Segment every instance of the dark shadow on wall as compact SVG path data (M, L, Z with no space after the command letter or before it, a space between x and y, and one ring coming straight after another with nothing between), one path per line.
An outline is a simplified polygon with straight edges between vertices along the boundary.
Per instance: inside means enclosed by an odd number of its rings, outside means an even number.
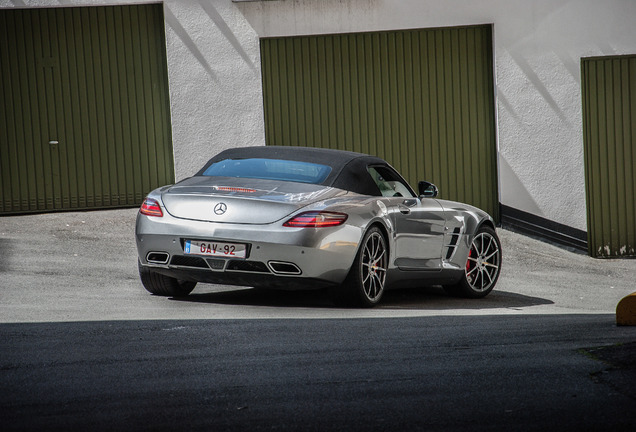
M257 72L257 69L238 39L222 17L209 1L200 0L199 2L202 8L226 38L252 71Z
M207 72L214 81L219 81L216 75L202 53L197 46L195 42L191 39L186 30L168 7L167 5L164 5L165 20L167 24L181 40Z
M239 40L223 18L209 1L200 0L199 4L205 13L213 23L219 30L243 60L254 73L257 73L257 67L243 48ZM187 31L167 5L164 5L165 20L167 24L175 33L208 73L214 81L219 81L217 76L196 43L189 35Z

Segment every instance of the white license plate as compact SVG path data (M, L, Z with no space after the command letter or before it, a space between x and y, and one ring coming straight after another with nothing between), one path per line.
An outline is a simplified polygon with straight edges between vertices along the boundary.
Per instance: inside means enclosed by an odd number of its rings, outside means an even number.
M247 246L246 244L221 242L186 240L184 246L184 250L185 254L234 258L246 258Z

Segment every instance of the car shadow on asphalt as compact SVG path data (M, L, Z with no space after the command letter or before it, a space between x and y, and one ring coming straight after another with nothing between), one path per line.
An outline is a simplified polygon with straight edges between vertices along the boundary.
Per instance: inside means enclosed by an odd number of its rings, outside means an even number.
M377 308L382 309L421 310L448 310L452 309L467 310L499 309L506 308L511 309L554 304L551 300L503 291L493 291L487 297L480 299L471 299L459 298L448 295L441 287L416 288L387 290ZM214 292L195 292L185 297L174 297L170 300L186 302L247 306L325 308L335 308L326 290L298 291L289 291L236 287L238 288Z
M459 309L470 310L497 309L511 309L554 304L552 300L503 291L493 290L486 298L476 299L469 299L456 297L449 295L440 287L429 287L425 288L401 289L387 291L379 307L390 309L414 309L437 310Z

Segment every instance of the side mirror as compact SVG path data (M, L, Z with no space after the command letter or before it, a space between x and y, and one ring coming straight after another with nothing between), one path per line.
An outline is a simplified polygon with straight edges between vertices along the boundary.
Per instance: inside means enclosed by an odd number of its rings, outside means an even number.
M418 190L420 197L424 197L431 198L437 197L438 193L438 188L433 184L429 182L425 181L419 181L418 184Z

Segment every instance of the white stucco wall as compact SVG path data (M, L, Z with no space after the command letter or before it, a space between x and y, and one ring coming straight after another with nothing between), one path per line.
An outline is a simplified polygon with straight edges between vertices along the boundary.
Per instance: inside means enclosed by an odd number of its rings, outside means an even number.
M264 133L258 38L263 37L489 24L494 25L494 40L500 187L500 199L503 204L579 229L586 230L586 215L581 108L580 57L636 53L636 0L281 0L263 1L199 0L165 0L164 4L176 174L178 179L189 175L211 155L227 147L264 144ZM40 7L146 3L148 0L0 0L0 7Z
M237 146L264 145L264 131L259 38L241 13L230 0L176 0L164 2L172 117L176 175L177 179L193 174L213 155L224 149Z

